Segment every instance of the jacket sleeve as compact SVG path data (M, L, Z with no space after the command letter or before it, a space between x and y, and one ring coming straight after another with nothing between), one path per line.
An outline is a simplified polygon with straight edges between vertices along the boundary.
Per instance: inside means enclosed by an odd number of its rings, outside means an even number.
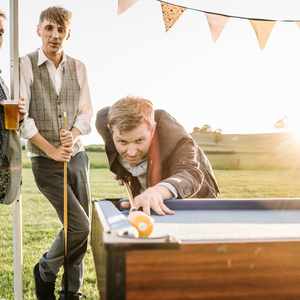
M8 159L9 165L8 163L7 171L9 175L9 179L7 183L7 190L4 198L0 198L0 203L10 204L19 199L20 192L21 186L21 175L22 171L21 156L21 148L20 139L19 135L14 131L9 132L8 155ZM3 184L1 176L3 174L0 174L0 184ZM3 188L3 186L0 187Z
M211 169L211 167L205 155L201 150L200 152L197 144L190 138L183 138L176 146L173 152L165 163L167 165L162 167L168 169L171 175L162 181L172 184L176 189L180 198L202 197L203 198L215 198L218 193L218 187Z
M110 107L105 107L103 108L97 112L95 125L98 132L101 136L103 139L105 143L109 140L111 135L107 126L108 122L108 114Z

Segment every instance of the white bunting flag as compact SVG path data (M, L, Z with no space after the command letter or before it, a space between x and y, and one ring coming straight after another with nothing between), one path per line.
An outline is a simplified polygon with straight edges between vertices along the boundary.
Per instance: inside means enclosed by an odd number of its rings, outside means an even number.
M138 1L139 0L118 0L118 14L122 14L124 12Z
M223 29L229 18L225 16L212 14L206 13L206 15L210 30L213 41L216 42L220 35Z

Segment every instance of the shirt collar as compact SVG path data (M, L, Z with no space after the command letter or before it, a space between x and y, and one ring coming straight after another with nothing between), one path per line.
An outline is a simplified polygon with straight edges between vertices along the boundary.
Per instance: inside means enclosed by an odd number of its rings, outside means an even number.
M45 54L41 48L40 48L38 52L38 66L40 66L46 62L48 61L51 62L47 56ZM63 57L61 62L60 64L62 67L66 61L66 57L65 53L63 53Z
M147 172L148 161L146 160L144 160L141 162L136 166L132 166L125 160L120 156L118 156L119 161L124 168L130 173L133 175L131 176L137 177L145 175Z

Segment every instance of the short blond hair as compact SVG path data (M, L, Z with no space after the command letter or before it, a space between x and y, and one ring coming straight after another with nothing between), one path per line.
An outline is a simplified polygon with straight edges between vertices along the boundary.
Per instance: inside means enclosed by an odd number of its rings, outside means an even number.
M64 27L70 25L72 16L72 12L62 7L56 6L52 6L42 11L40 15L39 21L40 25L44 20L47 20Z
M155 122L154 117L154 110L152 102L146 99L138 97L127 96L127 97L121 99L114 103L111 107L108 114L108 124L110 128L116 127L120 132L129 131L134 129L144 122L146 122L150 127L154 126Z

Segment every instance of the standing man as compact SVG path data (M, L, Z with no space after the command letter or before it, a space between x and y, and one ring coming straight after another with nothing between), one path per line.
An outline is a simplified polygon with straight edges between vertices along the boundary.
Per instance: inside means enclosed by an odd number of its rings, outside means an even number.
M21 181L21 148L19 136L16 131L12 130L6 130L4 120L4 110L2 105L0 105L0 203L9 204L16 200L19 196ZM5 26L6 16L4 12L0 8L0 48L2 48L5 30ZM9 98L9 94L8 89L4 82L0 76L0 101ZM19 102L19 107L21 118L23 118L24 104L21 99Z
M143 209L145 213L150 214L150 209L154 210L158 215L174 214L164 203L164 199L175 198L215 198L219 191L211 166L206 156L193 139L175 119L163 110L154 110L151 102L141 98L127 97L118 101L111 106L104 108L97 113L96 127L104 141L111 171L116 175L116 179L127 182L131 188L134 196L134 207Z
M24 120L22 131L23 137L28 139L28 148L35 180L38 187L55 209L60 220L63 224L63 162L68 161L68 260L69 264L68 273L69 300L81 299L82 295L79 291L83 281L83 258L86 252L88 236L90 231L89 210L90 195L88 175L89 161L79 137L89 133L92 110L90 96L85 67L83 63L65 54L63 50L63 46L70 36L71 12L61 7L50 7L41 12L37 29L37 34L41 39L42 45L40 49L24 57L21 62L21 92L26 102L28 114ZM64 243L63 230L61 230L50 248L40 259L34 268L35 287L37 299L48 300L56 299L54 293L56 276L64 260ZM63 112L67 112L67 129L64 128ZM67 298L62 289L59 300Z

